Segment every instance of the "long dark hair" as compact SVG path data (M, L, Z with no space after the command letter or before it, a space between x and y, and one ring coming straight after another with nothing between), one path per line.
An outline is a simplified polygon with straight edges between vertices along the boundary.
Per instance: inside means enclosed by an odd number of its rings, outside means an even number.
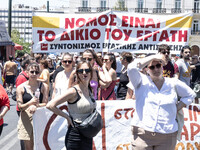
M98 65L101 67L103 66L102 62L101 61L97 56L94 50L92 49L86 49L83 53L87 52L85 53L90 53L94 56L93 57Z
M105 55L108 55L111 62L112 60L113 62L111 66L115 71L116 69L117 68L115 55L112 53L108 53Z
M82 65L85 63L86 63L91 71L90 74L91 75L90 80L91 82L91 80L93 76L93 70L89 62L87 61L79 61L77 65L76 66L76 71L77 83L79 84L81 81L80 77L79 79L78 71L77 71L81 66ZM90 83L89 83L88 87L91 92L92 90L92 89L90 85Z

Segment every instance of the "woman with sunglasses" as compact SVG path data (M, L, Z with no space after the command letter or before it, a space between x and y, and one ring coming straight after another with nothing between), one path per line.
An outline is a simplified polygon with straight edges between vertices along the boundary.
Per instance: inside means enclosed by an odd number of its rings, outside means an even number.
M107 53L109 54L105 54L103 60L104 66L103 64L104 68L103 66L103 72L108 71L108 74L110 75L106 76L112 79L110 80L108 81L110 82L104 82L100 81L100 91L98 97L99 100L116 100L116 95L114 90L116 83L117 76L116 71L116 62L115 55L111 53ZM101 70L100 75L101 77L102 72Z
M63 56L62 63L62 65L64 69L64 70L58 73L55 79L54 88L52 96L53 99L56 95L57 96L61 95L66 92L69 87L69 80L70 76L74 69L73 68L73 56L71 54L67 53Z
M99 59L94 51L95 50L88 49L84 51L82 55L82 60L87 61L88 61L93 68L93 76L91 82L90 80L90 85L92 88L93 94L95 99L97 100L98 96L98 89L100 82L107 83L111 82L112 81L111 76L110 76L108 71L107 70L106 68L105 70L105 64L103 67L103 65L100 59ZM102 67L102 69L100 72L100 68Z
M68 130L66 134L65 141L65 143L66 149L71 150L92 150L92 138L88 138L82 135L76 127L75 128L71 120L72 117L74 122L80 123L91 114L96 107L96 102L93 98L91 93L90 82L92 78L92 68L89 62L87 61L79 61L76 67L77 84L74 86L68 89L65 93L60 96L56 97L49 102L46 107L52 111L56 114L61 116L67 119L68 123ZM68 103L68 110L71 117L71 119L67 114L60 110L57 106L61 104L66 102L67 101Z
M174 78L163 77L163 66L165 59L164 55L156 54L157 55L152 55L142 59L135 61L128 66L128 75L130 80L133 85L135 90L136 104L136 110L132 122L132 132L133 136L132 143L132 148L135 150L144 150L148 149L155 150L171 150L175 149L177 138L178 124L176 118L177 112L187 105L191 104L196 94L184 83L178 79ZM148 76L140 72L146 65L148 69ZM180 97L180 101L178 101L178 96Z
M20 116L18 123L18 137L19 139L24 141L25 147L26 150L33 150L33 127L32 116L35 111L36 111L37 107L45 106L47 104L48 100L48 85L45 83L40 82L37 80L39 76L40 71L39 66L37 63L30 63L27 69L27 73L29 77L29 80L21 84L17 87L16 94L16 98L18 107L20 111L21 111ZM41 94L36 96L36 91L37 91L41 92L39 93Z

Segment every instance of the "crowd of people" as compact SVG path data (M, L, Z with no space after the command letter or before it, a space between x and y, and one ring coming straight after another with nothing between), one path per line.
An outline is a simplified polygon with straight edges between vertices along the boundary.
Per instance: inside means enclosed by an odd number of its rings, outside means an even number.
M133 139L132 146L134 150L140 149L173 149L176 143L176 137L178 128L176 120L176 112L192 102L199 103L198 98L200 98L200 67L199 56L195 55L191 57L191 48L188 46L184 46L181 51L180 58L178 56L170 57L170 46L163 44L159 46L157 54L139 55L134 55L130 52L112 53L103 53L88 49L78 55L71 53L63 53L58 56L43 54L36 54L32 57L26 54L26 55L15 60L12 56L9 56L9 61L0 63L0 83L6 87L6 91L0 87L0 92L4 94L2 97L0 93L0 135L3 127L1 120L9 109L9 100L8 96L12 97L16 95L17 107L16 109L19 116L18 129L18 137L21 141L21 145L22 149L33 150L33 131L32 116L38 107L45 106L56 114L61 116L67 119L69 127L65 139L65 144L67 149L72 150L80 149L83 147L88 150L92 150L92 138L84 137L74 126L74 122L82 122L96 107L96 100L122 100L131 99L136 100L136 114L132 122L132 129ZM63 103L68 103L70 116L61 111L57 106ZM13 92L13 86L16 86L16 93ZM154 141L161 141L157 143Z

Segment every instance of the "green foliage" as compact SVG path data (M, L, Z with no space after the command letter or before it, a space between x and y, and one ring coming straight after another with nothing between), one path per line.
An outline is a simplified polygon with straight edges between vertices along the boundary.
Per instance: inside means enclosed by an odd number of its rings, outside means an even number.
M115 10L122 11L128 11L128 9L125 5L125 0L118 0L115 7L114 8Z
M14 29L13 29L11 33L11 39L13 42L23 46L23 50L16 50L15 55L16 56L22 56L26 53L30 54L30 49L31 43L25 42L23 38L20 37L20 34L18 30Z

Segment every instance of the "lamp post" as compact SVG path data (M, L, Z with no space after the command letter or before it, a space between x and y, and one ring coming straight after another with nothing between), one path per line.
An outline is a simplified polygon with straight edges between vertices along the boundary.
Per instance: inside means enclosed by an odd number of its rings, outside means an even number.
M47 1L47 12L49 12L49 1Z
M9 6L8 19L8 32L10 37L11 37L11 33L12 23L12 0L9 0Z

